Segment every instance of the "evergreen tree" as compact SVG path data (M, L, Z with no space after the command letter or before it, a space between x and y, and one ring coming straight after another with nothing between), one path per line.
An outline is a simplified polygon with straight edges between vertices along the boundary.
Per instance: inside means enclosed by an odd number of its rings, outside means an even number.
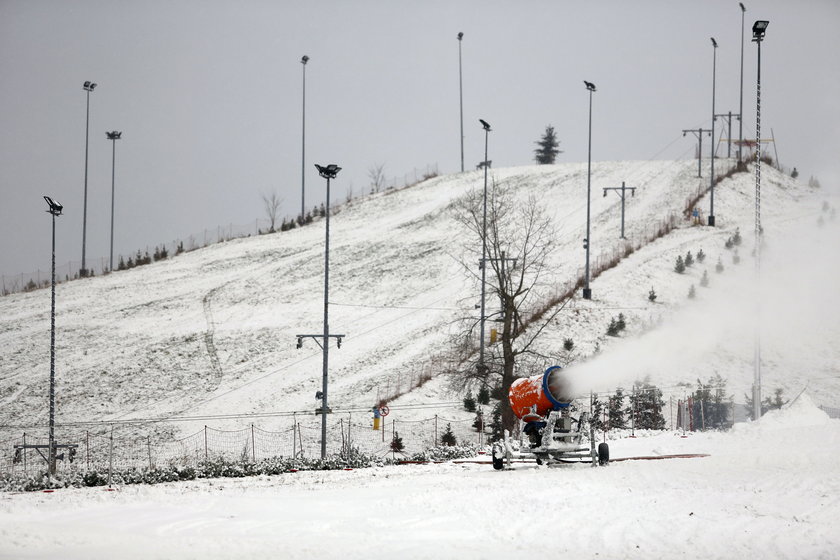
M572 338L564 338L563 346L564 350L569 351L573 350L574 346L574 342Z
M120 256L119 259L118 266L118 270L123 270L127 269L126 264L122 256Z
M477 400L476 398L478 404L487 405L489 404L490 394L489 390L485 384L479 390L477 396Z
M739 228L736 228L736 231L732 239L733 240L733 244L737 246L741 245L742 241L740 230Z
M619 332L625 330L626 328L626 322L623 313L620 313L616 322L616 326Z
M535 142L538 147L535 151L535 159L537 164L554 164L557 155L563 152L558 149L559 143L552 125L547 126L544 134L540 140Z
M657 295L652 287L649 292L648 297L649 301L654 303L657 298Z
M733 264L739 264L740 262L740 255L739 255L737 250L733 253L733 257L732 258Z
M723 266L720 256L717 263L715 269L717 273L719 273L723 272L724 268L724 264Z
M704 270L703 274L700 281L700 285L703 287L708 287L709 283L709 280L707 270Z
M662 391L654 385L652 385L647 377L643 382L636 382L634 385L634 392L631 396L631 415L632 413L632 405L635 401L635 428L640 429L661 430L665 428L665 421L662 411L664 404L662 397Z
M591 425L596 432L605 430L604 413L604 403L595 395L592 401L592 410Z
M701 248L698 252L696 256L696 259L698 263L702 264L704 261L706 257L706 255Z
M684 263L686 267L691 267L694 263L694 259L692 255L691 251L688 251L685 258Z
M455 446L457 443L456 437L452 431L451 423L448 423L444 432L441 437L441 444L448 446Z
M725 247L726 249L730 249L733 247L734 243L732 237L730 236L725 243Z
M395 453L403 451L404 447L403 440L395 430L393 438L390 444L390 450Z
M685 266L682 255L679 255L676 260L674 270L678 273L682 274L685 270Z
M694 299L696 296L696 290L694 285L692 284L688 293L688 298L690 299Z
M466 396L465 396L463 400L464 408L467 412L476 412L476 401L471 392L468 392Z
M491 441L499 441L503 439L504 430L501 418L501 407L500 403L497 403L492 410L491 431Z
M621 387L616 389L614 396L609 399L608 408L608 429L622 429L626 427L624 404L625 396Z
M612 317L606 333L609 336L617 337L619 333L619 329L615 318Z

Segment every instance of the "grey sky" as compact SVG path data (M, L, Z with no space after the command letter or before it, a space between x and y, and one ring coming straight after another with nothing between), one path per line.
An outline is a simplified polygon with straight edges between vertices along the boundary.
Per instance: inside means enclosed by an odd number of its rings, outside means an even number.
M384 162L386 176L400 176L436 163L443 174L460 170L457 32L463 31L465 166L471 170L483 157L483 135L477 118L491 122L490 154L494 167L532 164L534 143L548 123L554 125L562 143L560 161L586 161L588 95L582 80L594 81L593 160L667 159L694 156L694 138L681 138L681 129L711 125L712 35L717 39L717 112L738 111L741 16L737 1L473 2L66 1L0 0L0 275L49 269L50 226L41 195L49 194L66 206L58 225L57 261L81 260L86 79L100 84L91 96L87 260L109 254L111 144L104 132L119 129L124 137L117 144L117 225L114 250L123 254L226 224L247 224L265 216L260 195L275 190L284 198L283 214L299 213L301 172L301 55L311 57L307 67L306 162L307 208L323 201L325 188L312 163L336 163L344 168L334 185L334 201L366 189L368 168ZM756 53L749 29L757 18L771 21L762 48L762 137L774 132L781 164L818 177L826 188L839 184L840 76L838 69L840 3L831 0L795 2L747 0L744 69L744 136L754 136Z

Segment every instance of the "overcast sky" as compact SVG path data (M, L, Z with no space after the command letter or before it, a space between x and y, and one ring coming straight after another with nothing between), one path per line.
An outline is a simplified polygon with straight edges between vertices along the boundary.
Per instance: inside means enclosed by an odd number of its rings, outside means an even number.
M434 1L228 1L0 0L0 275L50 269L50 221L42 195L51 195L66 207L58 222L57 261L81 261L86 107L85 79L99 84L90 97L87 264L109 254L112 148L105 131L123 131L116 147L116 252L124 254L227 224L246 225L266 216L260 195L275 191L284 199L283 214L296 216L301 204L302 54L311 57L306 69L306 207L324 200L325 185L312 164L336 163L344 169L333 183L333 201L367 189L369 168L383 163L387 177L423 172L430 163L444 173L460 171L458 56L457 33L462 30L465 167L472 170L483 157L484 139L478 118L491 122L490 155L494 167L532 164L534 144L549 123L555 127L563 150L560 163L586 160L588 95L582 80L594 81L592 160L678 159L694 157L695 138L682 138L682 128L711 127L713 36L717 39L717 113L738 112L742 14L737 1ZM827 189L840 183L840 76L839 1L746 1L744 60L744 137L755 137L756 53L749 29L757 18L771 21L762 48L762 138L774 133L780 162L805 176L816 175Z

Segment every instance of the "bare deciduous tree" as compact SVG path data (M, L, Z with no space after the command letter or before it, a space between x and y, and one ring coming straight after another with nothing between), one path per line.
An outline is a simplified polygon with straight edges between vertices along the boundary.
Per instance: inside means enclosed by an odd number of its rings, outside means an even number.
M488 301L497 300L501 309L496 313L487 313L488 317L499 316L498 322L487 322L501 327L497 343L488 347L485 353L486 370L482 372L475 355L475 366L462 373L461 381L465 384L478 380L485 384L501 384L502 395L507 395L511 384L515 380L518 357L527 352L557 311L548 318L542 317L539 325L530 324L530 312L540 305L540 287L545 286L544 279L548 258L554 248L555 231L549 218L534 196L522 201L517 201L514 190L494 183L487 194L486 267ZM483 190L474 190L462 199L456 208L456 218L471 234L467 252L470 257L462 261L464 268L480 281L480 272L476 272L476 264L480 261L483 235ZM501 398L503 428L512 429L515 419L506 398ZM464 335L470 337L479 323L474 321Z
M262 199L264 203L264 208L270 223L269 233L275 232L275 226L277 218L278 218L279 210L282 204L282 199L277 194L275 190L269 195L263 194Z
M384 188L386 180L384 174L384 163L382 164L375 164L368 168L368 174L371 184L371 193L377 193Z

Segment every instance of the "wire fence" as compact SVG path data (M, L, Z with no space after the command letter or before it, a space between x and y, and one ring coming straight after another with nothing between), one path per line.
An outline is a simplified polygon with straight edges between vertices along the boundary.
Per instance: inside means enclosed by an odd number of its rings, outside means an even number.
M220 458L255 462L269 458L298 458L315 459L321 456L321 418L310 415L290 417L288 427L277 430L267 430L254 424L234 430L225 430L206 426L195 432L179 438L138 434L135 425L102 425L85 430L78 428L57 428L55 439L57 450L57 472L80 468L86 471L155 468L170 466L195 467L201 462ZM394 455L390 444L398 436L405 448L396 457L407 456L441 444L442 435L450 430L460 444L484 445L488 439L488 430L476 431L472 426L474 419L454 419L439 415L417 420L402 420L381 418L377 429L373 429L373 414L335 413L328 416L326 455L338 455L350 449L372 456ZM13 435L6 431L0 438L0 472L15 474L31 474L44 471L47 467L48 437L46 428Z

